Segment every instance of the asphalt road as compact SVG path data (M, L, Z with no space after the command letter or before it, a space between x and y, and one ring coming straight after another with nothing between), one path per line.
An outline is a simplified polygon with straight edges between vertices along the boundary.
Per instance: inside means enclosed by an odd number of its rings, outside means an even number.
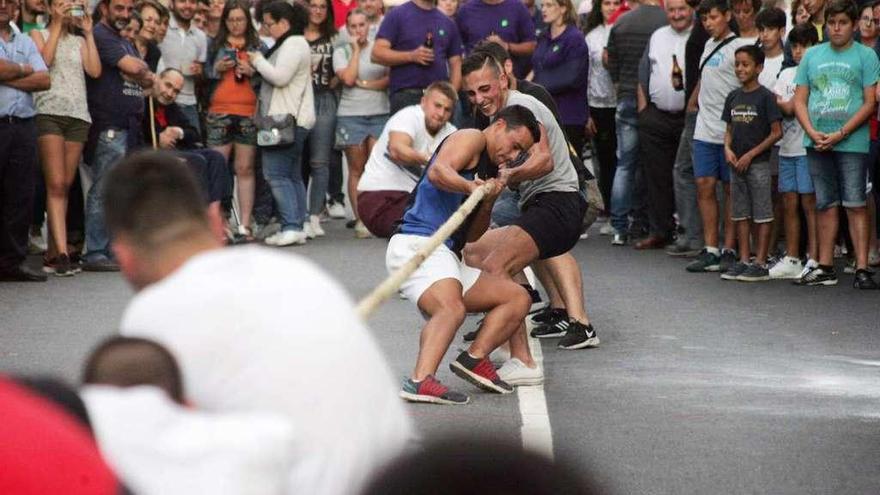
M588 310L603 343L597 350L560 351L550 342L543 342L547 402L556 456L593 472L601 485L613 493L660 493L880 494L880 292L859 292L849 287L851 276L843 276L840 287L802 288L781 282L748 285L684 272L684 262L657 252L646 253L611 246L595 232L574 249L584 274ZM75 383L85 355L96 342L115 331L123 309L132 294L119 274L82 274L70 279L51 279L47 284L0 284L0 368L8 373L52 373ZM517 397L482 394L451 374L445 361L439 374L440 379L472 394L472 404L462 407L408 406L424 436L477 433L519 438L520 420ZM342 281L356 299L365 294L384 277L384 241L353 239L339 220L325 224L329 237L287 251L310 257ZM395 372L402 377L408 373L415 357L421 320L408 301L392 299L369 321ZM461 333L472 329L475 318L469 318Z

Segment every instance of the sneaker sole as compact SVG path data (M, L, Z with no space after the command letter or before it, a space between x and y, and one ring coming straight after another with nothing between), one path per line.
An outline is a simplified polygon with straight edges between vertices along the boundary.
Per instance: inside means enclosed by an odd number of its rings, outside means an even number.
M737 275L731 274L726 272L722 274L721 273L720 278L723 280L734 281L739 280Z
M698 256L699 251L686 251L682 252L672 251L665 251L666 254L672 257L686 258Z
M745 282L758 282L767 281L771 280L768 274L767 276L755 277L749 277L739 276L735 279L738 281Z
M512 386L535 386L540 385L544 383L544 377L543 376L539 377L504 380L503 378L501 379Z
M445 399L439 397L409 393L402 390L399 394L400 397L409 402L418 403L425 403L443 405L467 405L470 401L470 397L467 397L466 401L462 402L458 402Z
M810 287L815 286L836 286L840 282L836 279L834 280L826 280L818 282L808 283L796 283L796 285L806 286Z
M770 279L773 280L797 280L801 278L801 277L802 276L799 274L794 275L776 276L770 275Z
M459 377L486 391L502 394L508 394L513 392L513 390L508 390L498 386L489 380L485 378L473 373L458 362L456 361L450 363L450 370Z
M566 331L561 331L556 333L548 334L540 334L540 335L533 333L535 332L530 333L530 336L534 338L540 339L549 338L558 338L564 336L566 333Z
M597 335L584 341L580 343L569 346L558 345L558 348L566 350L576 350L586 348L593 348L597 347L601 343Z
M700 269L691 269L690 267L686 267L686 271L693 273L714 273L720 271L720 265L709 265L711 266L704 267Z

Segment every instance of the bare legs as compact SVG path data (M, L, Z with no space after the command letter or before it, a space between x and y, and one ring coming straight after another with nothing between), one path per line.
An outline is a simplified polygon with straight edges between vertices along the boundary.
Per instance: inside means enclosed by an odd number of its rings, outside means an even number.
M84 144L65 141L63 137L58 135L43 135L38 138L39 151L47 190L46 206L49 230L49 239L47 256L51 258L63 253L67 254L66 218L69 190L77 172Z
M255 183L254 166L256 149L254 146L235 143L212 148L222 153L224 157L228 162L230 154L234 151L234 172L236 177L238 202L239 204L240 224L249 228L251 223L255 197Z
M357 187L372 149L377 140L370 135L362 144L353 146L346 146L345 151L346 158L348 165L348 176L347 189L354 219L358 219L357 206Z

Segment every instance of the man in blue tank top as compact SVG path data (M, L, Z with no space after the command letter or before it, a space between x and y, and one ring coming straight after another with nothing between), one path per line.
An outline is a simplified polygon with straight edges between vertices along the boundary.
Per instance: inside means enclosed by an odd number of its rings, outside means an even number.
M494 123L482 131L467 129L452 133L437 149L415 189L397 232L390 240L386 254L386 265L390 273L404 265L439 227L447 221L469 195L486 181L492 185L491 190L459 229L432 253L400 287L407 299L415 303L427 321L422 331L417 362L411 376L404 380L401 396L408 401L444 404L464 404L470 401L467 395L449 390L434 377L439 365L467 312L487 312L483 329L467 351L461 353L449 367L455 374L490 392L509 393L514 389L499 378L488 356L497 347L508 340L519 327L532 303L529 294L508 276L483 273L473 277L461 262L461 250L465 243L477 240L488 229L493 203L504 187L512 165L520 155L540 139L540 130L534 115L526 108L514 105L500 111Z

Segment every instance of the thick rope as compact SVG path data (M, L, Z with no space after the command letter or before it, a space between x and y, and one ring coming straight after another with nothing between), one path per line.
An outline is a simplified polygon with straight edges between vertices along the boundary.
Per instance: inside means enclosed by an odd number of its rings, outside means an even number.
M361 300L356 309L362 319L367 319L383 302L396 293L404 281L429 257L431 253L461 226L479 202L491 188L491 184L485 184L472 192L466 200L459 208L421 247L415 255L398 270L387 278L368 295Z

